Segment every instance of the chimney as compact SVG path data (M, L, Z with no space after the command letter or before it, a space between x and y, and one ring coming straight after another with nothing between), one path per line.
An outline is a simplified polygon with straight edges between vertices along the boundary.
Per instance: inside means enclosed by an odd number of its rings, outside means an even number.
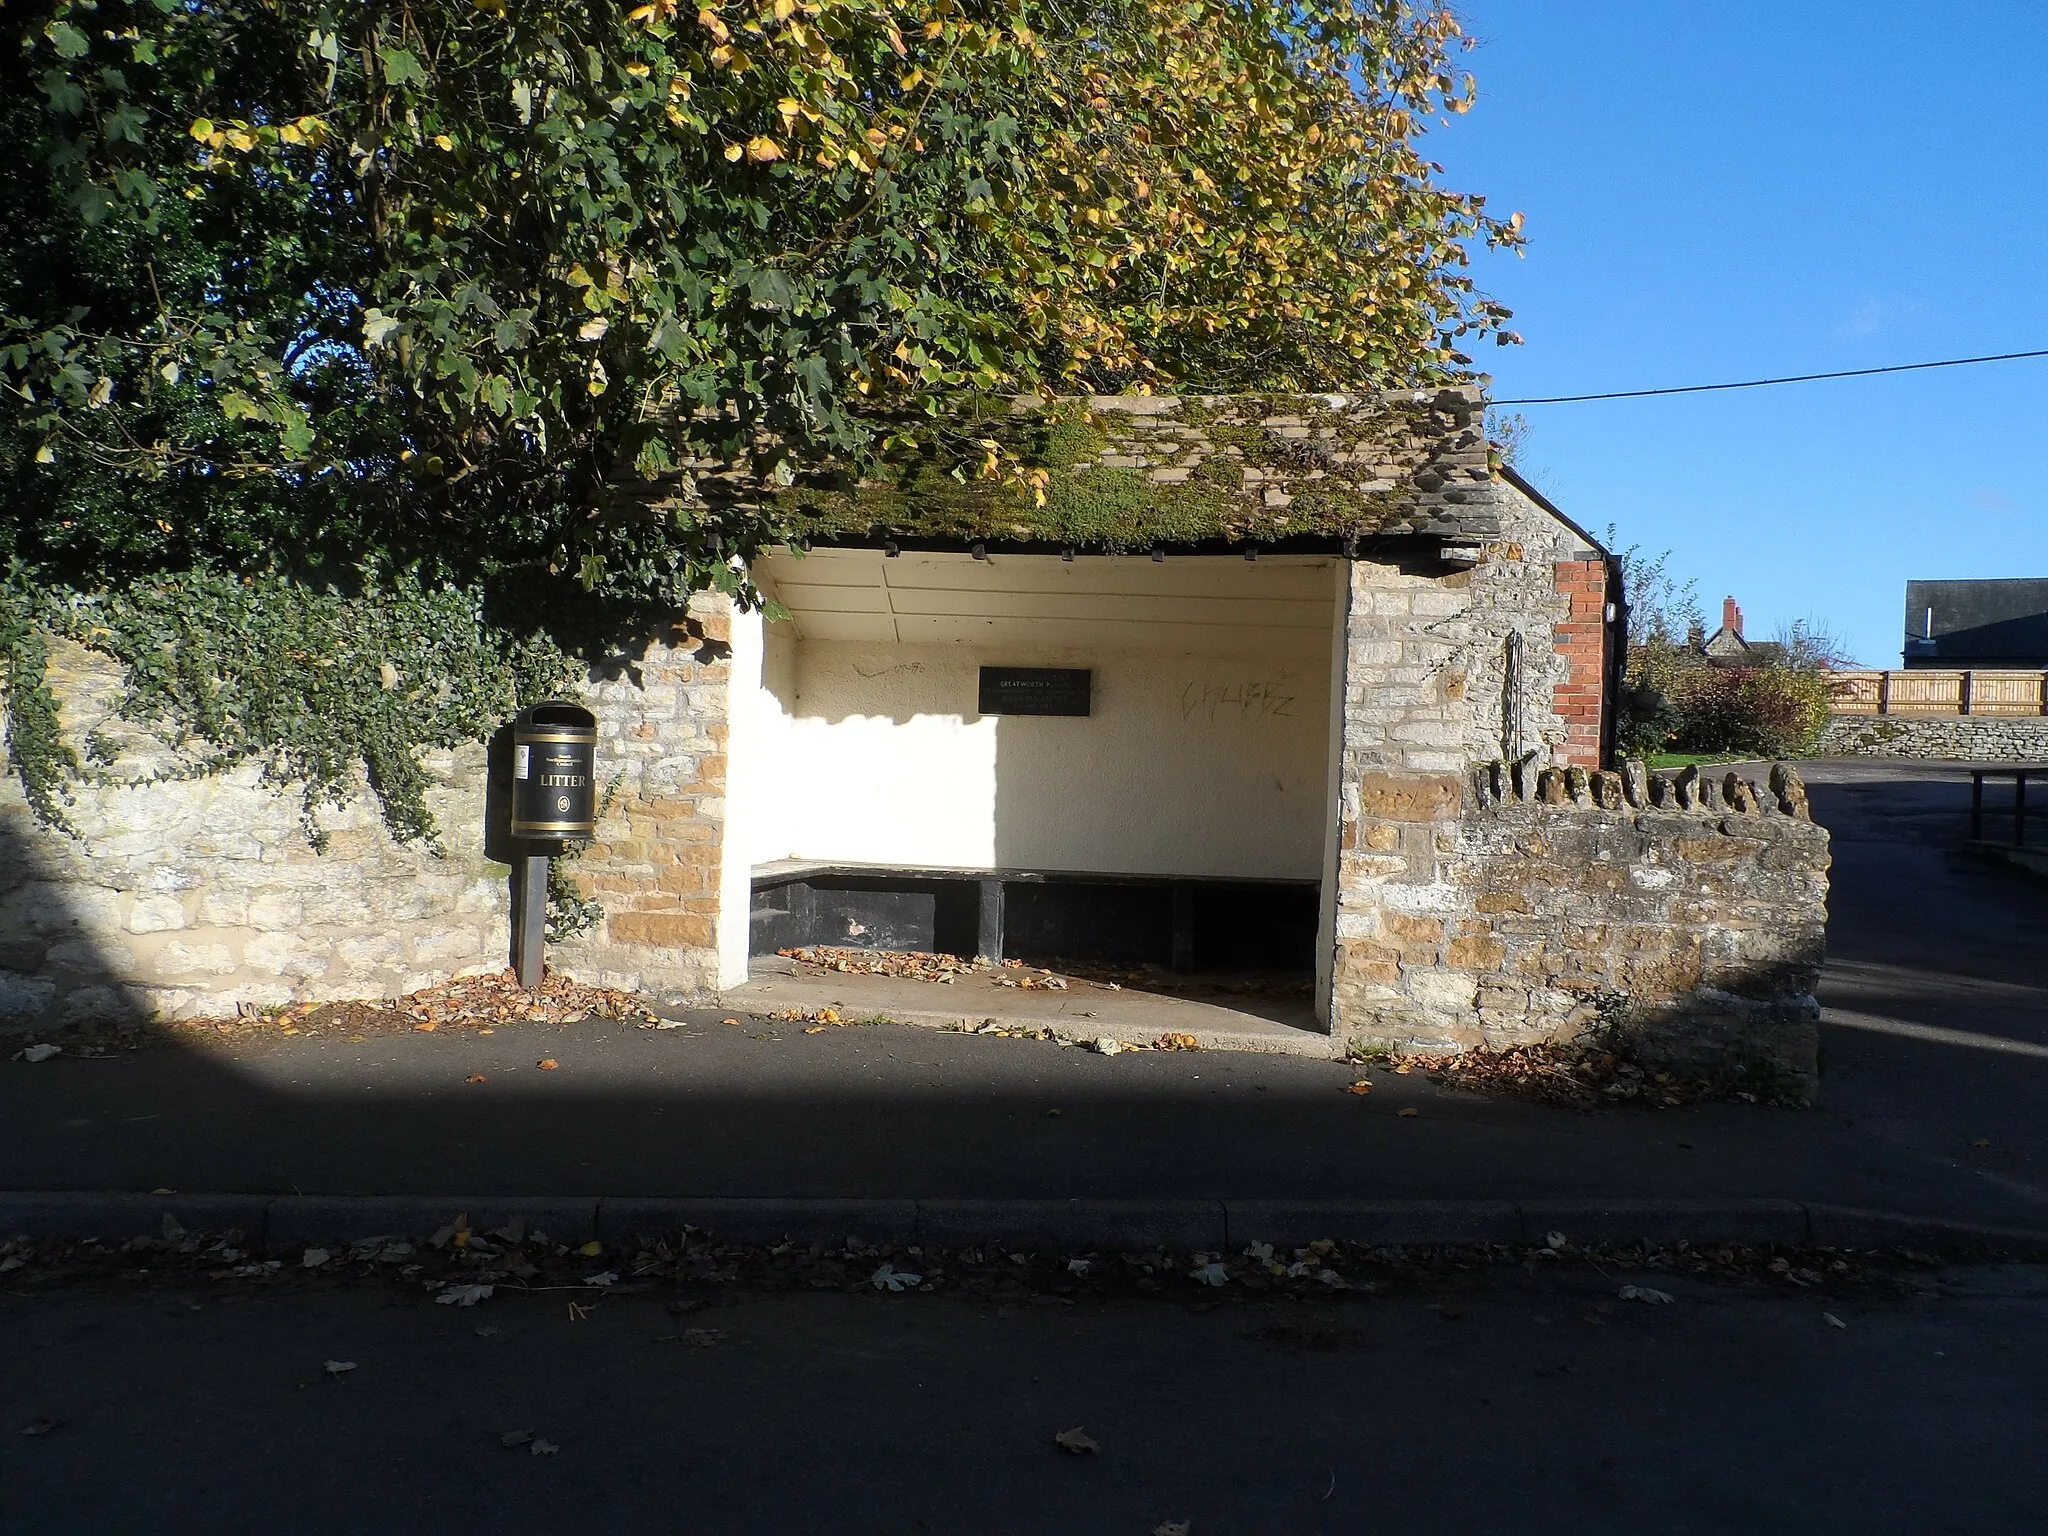
M1743 619L1741 610L1733 596L1724 597L1722 627L1739 640L1743 635Z

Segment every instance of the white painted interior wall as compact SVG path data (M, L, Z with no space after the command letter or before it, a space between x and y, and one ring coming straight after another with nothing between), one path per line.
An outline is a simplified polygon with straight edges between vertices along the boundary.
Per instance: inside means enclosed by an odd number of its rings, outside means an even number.
M758 647L735 641L730 840L752 864L796 859L972 868L1019 866L1110 872L1314 879L1322 876L1329 802L1330 666L1338 562L1317 558L1149 558L923 555L886 559L879 550L768 556L754 574L794 617L767 626ZM978 669L983 665L1085 666L1094 672L1093 713L1085 718L978 715Z

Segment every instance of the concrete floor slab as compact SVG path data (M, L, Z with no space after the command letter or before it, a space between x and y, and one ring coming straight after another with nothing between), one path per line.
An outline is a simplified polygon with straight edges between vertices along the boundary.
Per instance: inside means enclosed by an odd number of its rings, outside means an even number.
M1192 1035L1203 1049L1263 1052L1329 1059L1343 1056L1343 1045L1318 1027L1310 1000L1226 994L1214 999L1168 994L1063 975L1065 990L1044 990L998 985L999 979L1047 974L1036 970L962 972L950 984L881 975L824 973L781 956L756 957L748 982L723 994L724 1005L737 1011L769 1015L832 1008L847 1020L886 1017L889 1021L954 1028L964 1025L1047 1028L1077 1039L1115 1038L1121 1045L1149 1045L1170 1032Z

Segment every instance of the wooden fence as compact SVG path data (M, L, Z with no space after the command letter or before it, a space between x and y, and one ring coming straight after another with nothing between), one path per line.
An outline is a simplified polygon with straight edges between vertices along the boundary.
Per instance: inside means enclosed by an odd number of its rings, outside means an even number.
M2048 673L2036 671L1927 670L1837 672L1829 677L1835 693L1832 711L1839 715L1996 716L2036 716L2048 714Z

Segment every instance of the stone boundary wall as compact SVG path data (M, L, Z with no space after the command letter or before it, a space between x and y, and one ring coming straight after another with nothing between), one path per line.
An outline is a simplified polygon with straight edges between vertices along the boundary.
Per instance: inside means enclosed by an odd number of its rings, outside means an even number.
M1829 838L1810 818L1799 776L1781 763L1762 786L1732 773L1651 775L1633 761L1620 772L1537 766L1533 757L1514 764L1485 763L1463 775L1379 774L1364 785L1357 845L1374 852L1346 863L1333 1008L1339 1034L1424 1049L1514 1046L1615 1024L1637 1031L1644 1057L1689 1070L1762 1069L1811 1091L1816 1080L1819 1009L1813 997L1824 952Z
M483 744L421 754L443 852L395 841L367 787L318 817L328 848L316 852L300 823L300 786L265 784L256 765L190 778L190 757L119 716L119 665L69 642L54 645L48 678L73 743L94 732L115 751L96 781L73 787L72 837L37 824L12 773L0 773L0 1030L45 1027L91 1018L118 1021L233 1014L239 1006L396 995L462 974L495 971L509 963L510 871L484 839L490 762ZM583 695L600 720L599 775L618 784L598 842L569 866L573 879L607 908L600 928L549 949L550 964L585 981L636 988L665 1001L701 1000L716 991L715 923L722 855L728 604L704 594L675 629L591 680Z
M1955 716L1935 717L1837 715L1830 718L1811 754L1816 757L1863 757L1981 761L2048 761L2048 717Z

